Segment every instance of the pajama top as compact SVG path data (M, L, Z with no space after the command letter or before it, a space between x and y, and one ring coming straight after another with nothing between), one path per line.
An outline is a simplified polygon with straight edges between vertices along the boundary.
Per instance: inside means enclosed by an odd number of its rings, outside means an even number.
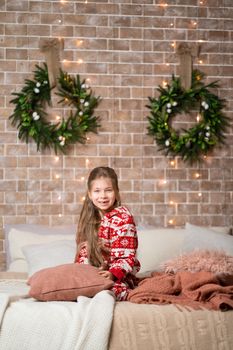
M101 221L98 233L98 237L109 250L109 255L104 259L108 267L107 269L113 274L118 282L122 281L131 284L132 282L132 278L140 269L140 264L136 257L136 252L138 245L138 241L136 228L133 216L125 205L114 209L104 215ZM88 263L87 245L84 245L76 257L76 263Z

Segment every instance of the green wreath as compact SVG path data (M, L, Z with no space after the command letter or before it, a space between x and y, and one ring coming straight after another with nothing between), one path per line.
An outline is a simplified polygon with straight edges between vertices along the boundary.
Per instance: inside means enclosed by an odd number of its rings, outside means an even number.
M26 79L25 84L20 93L11 93L18 96L9 102L15 104L15 108L13 113L9 118L12 124L18 128L18 138L27 142L31 139L37 143L37 151L48 148L53 148L56 154L59 151L65 153L69 145L77 142L82 143L86 143L86 133L91 132L96 133L99 126L99 117L94 116L94 108L99 104L100 97L95 97L85 80L81 81L79 75L72 77L67 73L61 70L58 79L58 94L61 98L60 102L64 108L71 108L69 116L54 124L50 122L46 119L47 115L45 108L46 103L51 106L51 88L49 82L48 69L46 64L44 63L43 67L36 65L33 80Z
M224 107L224 100L220 99L217 95L209 91L209 88L217 88L218 85L216 81L204 86L203 82L204 74L198 70L194 70L192 74L192 84L190 89L186 90L182 87L180 78L173 77L170 86L169 84L164 88L160 86L157 90L161 93L158 98L149 98L150 104L146 106L150 109L150 114L147 118L149 122L148 130L148 134L154 136L160 151L162 150L166 156L180 156L185 161L192 163L196 161L202 161L204 156L219 143L224 143L224 134L229 124L229 118L223 114L222 110ZM171 125L172 119L179 113L185 112L187 113L198 108L199 111L200 121L191 128L187 130L183 128L182 133L175 130Z

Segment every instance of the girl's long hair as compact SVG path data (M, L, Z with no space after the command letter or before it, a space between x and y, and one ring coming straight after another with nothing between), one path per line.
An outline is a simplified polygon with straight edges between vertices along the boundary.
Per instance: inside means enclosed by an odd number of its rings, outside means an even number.
M77 255L85 242L87 242L88 257L90 264L98 267L103 266L104 262L103 253L107 254L108 252L98 239L98 232L101 220L101 216L99 210L94 205L92 201L91 201L87 191L85 198L82 209L80 215L76 237L77 249ZM87 185L88 191L91 191L92 182L97 179L102 178L100 177L107 178L111 180L116 199L113 208L114 208L120 205L120 198L117 175L113 169L108 167L95 167L90 173L88 178Z

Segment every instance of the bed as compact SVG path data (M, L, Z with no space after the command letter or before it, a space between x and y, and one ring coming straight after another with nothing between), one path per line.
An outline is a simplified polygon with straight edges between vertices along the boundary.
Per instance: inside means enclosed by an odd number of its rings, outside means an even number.
M209 309L205 305L195 308L175 303L162 304L140 303L130 301L122 302L116 302L107 286L100 285L100 289L91 290L91 294L79 292L75 301L63 300L57 300L41 301L29 294L33 286L27 283L29 279L44 271L69 265L73 258L75 249L74 240L75 226L49 227L38 225L10 225L5 228L5 247L7 262L6 271L0 272L0 317L1 321L0 336L0 349L9 350L44 350L81 350L123 350L160 349L167 350L190 349L197 350L208 349L212 350L233 349L233 311L230 306L226 311ZM138 226L139 245L138 254L142 267L139 277L144 281L150 280L152 272L158 274L170 272L171 268L181 270L185 263L180 258L203 250L224 252L228 258L227 265L211 264L212 273L221 270L232 275L233 238L230 234L230 228L207 228L186 224L186 228L178 229L155 228ZM47 273L45 279L49 279Z

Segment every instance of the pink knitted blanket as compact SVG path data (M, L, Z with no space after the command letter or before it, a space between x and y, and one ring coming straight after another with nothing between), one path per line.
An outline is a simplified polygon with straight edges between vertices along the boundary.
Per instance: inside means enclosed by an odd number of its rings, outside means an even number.
M204 271L198 272L181 271L174 274L162 273L153 272L152 277L143 279L135 289L130 291L128 298L128 301L136 303L161 304L165 304L172 303L190 307L196 309L203 307L215 310L224 310L233 309L233 276L224 276L221 278L213 273Z

